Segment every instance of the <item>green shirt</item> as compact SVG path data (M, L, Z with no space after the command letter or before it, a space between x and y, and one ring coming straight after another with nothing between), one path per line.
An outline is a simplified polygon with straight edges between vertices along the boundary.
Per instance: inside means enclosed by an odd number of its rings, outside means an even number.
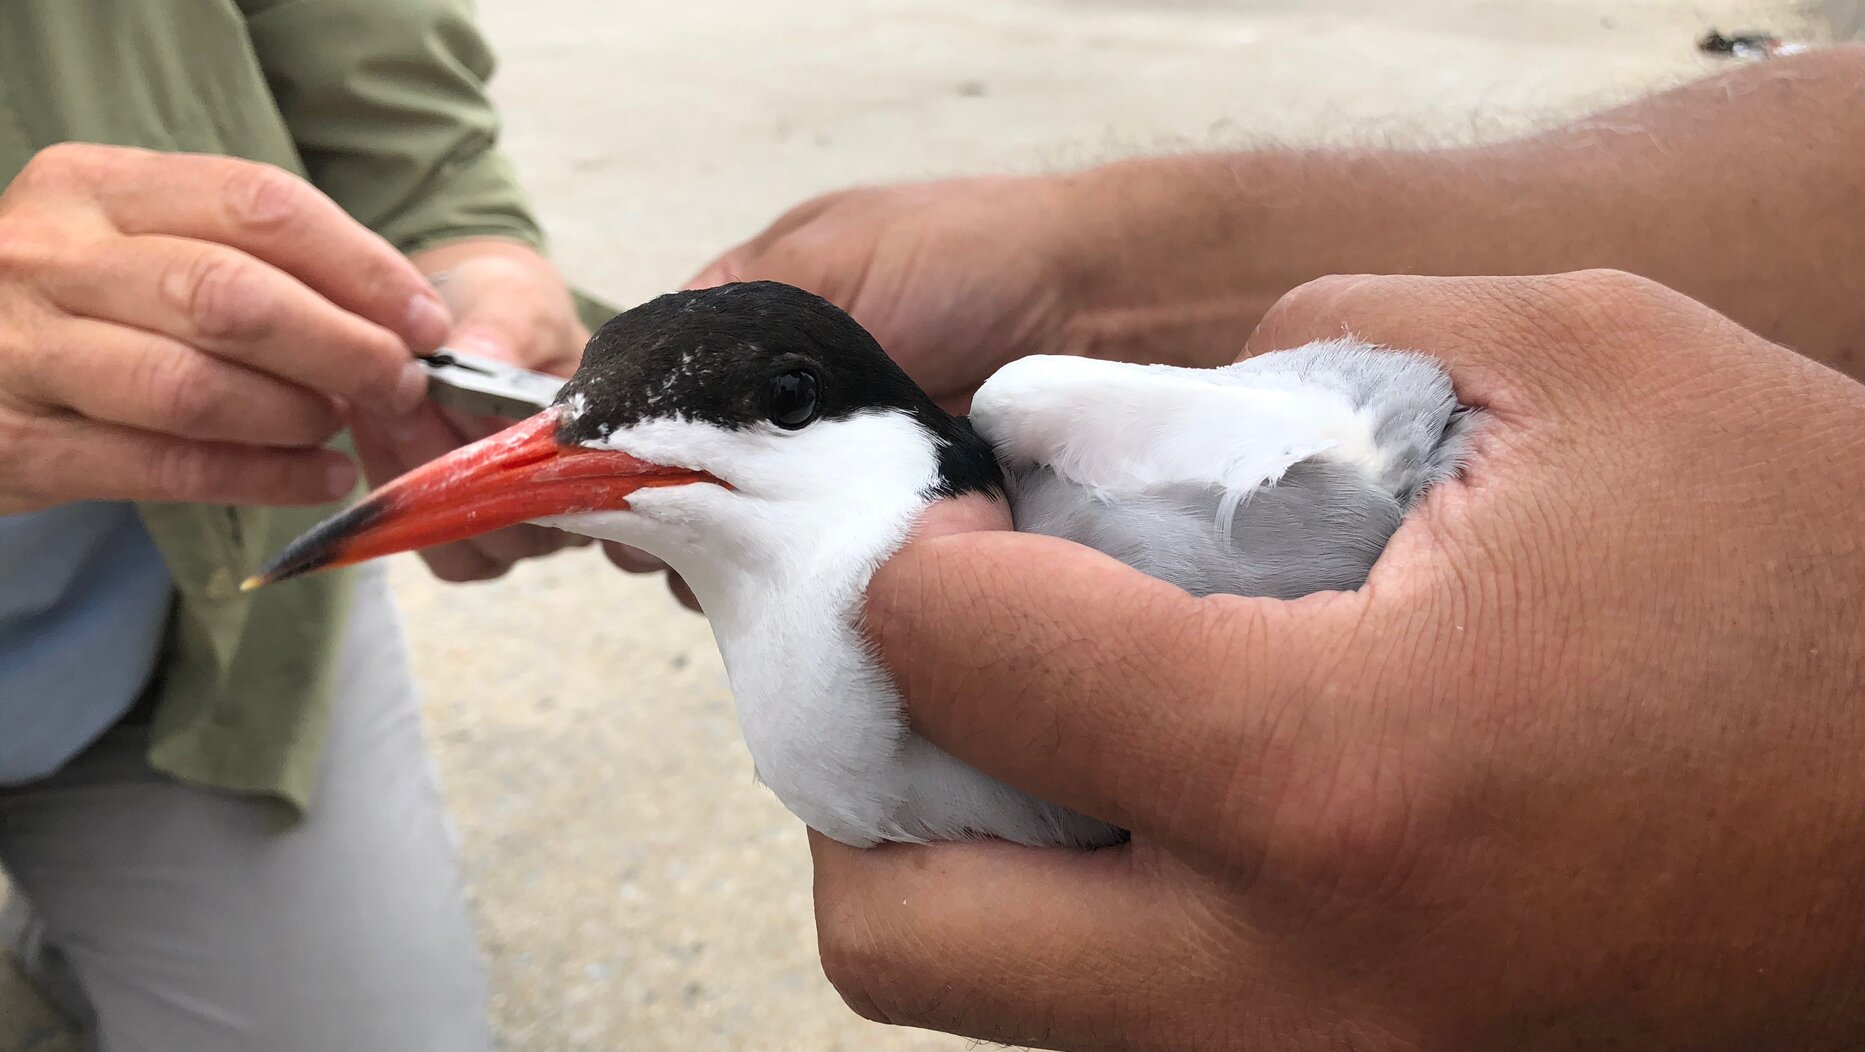
M9 182L36 151L57 142L80 141L244 157L303 174L358 220L407 253L464 237L498 237L541 247L542 236L496 142L499 121L484 92L495 60L471 19L469 0L8 0L0 6L0 182ZM150 760L157 768L190 783L271 797L301 809L310 804L326 729L334 656L349 597L349 576L338 570L242 595L236 585L264 559L335 508L291 509L144 503L137 509L170 569L178 595L158 682ZM610 312L579 296L586 323L595 325Z

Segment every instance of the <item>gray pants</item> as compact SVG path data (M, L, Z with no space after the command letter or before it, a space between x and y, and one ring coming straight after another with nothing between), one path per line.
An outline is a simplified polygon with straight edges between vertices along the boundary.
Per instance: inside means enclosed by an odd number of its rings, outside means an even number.
M490 1050L486 988L453 841L425 744L397 615L379 568L368 568L342 648L338 695L316 802L307 821L283 833L271 832L260 809L238 798L178 784L151 770L144 760L145 734L127 725L115 729L54 777L22 788L0 790L0 864L30 904L43 939L26 938L27 968L88 1001L93 1047L108 1052L480 1052Z

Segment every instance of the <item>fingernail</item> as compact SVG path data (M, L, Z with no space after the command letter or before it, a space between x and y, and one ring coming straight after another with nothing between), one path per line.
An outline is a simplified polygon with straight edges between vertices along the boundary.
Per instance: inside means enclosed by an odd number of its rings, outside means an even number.
M348 495L354 488L357 481L357 469L354 463L346 459L331 464L327 470L327 491L334 499Z
M463 332L451 339L451 346L465 352L504 361L515 361L516 355L502 342L477 332Z
M411 412L423 402L427 392L428 378L425 369L417 362L411 361L404 366L396 385L392 407L396 411L403 414Z
M452 324L450 316L443 302L431 294L419 293L411 298L402 327L402 335L412 349L419 353L424 353L442 344L447 338Z

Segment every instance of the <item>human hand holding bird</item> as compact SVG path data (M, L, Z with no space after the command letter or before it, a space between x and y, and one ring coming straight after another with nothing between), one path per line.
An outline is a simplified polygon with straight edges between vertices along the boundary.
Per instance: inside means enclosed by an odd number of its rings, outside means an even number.
M1582 1045L1633 1032L1662 1045L1760 1044L1782 1026L1775 1004L1819 990L1793 1038L1816 1045L1856 1025L1844 991L1865 962L1835 918L1865 915L1852 883L1799 878L1865 866L1854 759L1865 743L1846 672L1865 662L1865 583L1829 570L1865 553L1850 497L1865 485L1865 390L1656 285L1612 273L1517 279L1338 279L1304 287L1271 314L1237 368L1188 371L1034 357L1000 371L977 395L972 428L935 407L843 313L798 289L755 283L660 298L605 325L552 410L402 478L291 547L264 575L268 580L533 519L659 552L705 597L759 775L814 832L819 935L829 976L869 1016L1016 1043L1068 1048L1209 1047L1376 1032L1434 1046ZM1243 485L1230 534L1235 559L1306 537L1311 555L1357 553L1347 571L1316 558L1282 563L1292 602L1246 597L1126 566L1116 532L1030 536L1076 516L913 541L955 514L978 526L1029 482L1117 510L1137 493L1170 524L1211 520ZM1447 361L1465 401L1484 409L1468 480L1441 487L1470 430L1443 374L1422 359L1338 342L1343 330ZM1136 448L1128 440L1164 392L1189 411ZM1216 429L1212 462L1176 455L1174 422ZM1230 452L1261 453L1271 432L1281 457L1233 479ZM1421 497L1426 507L1388 550L1374 520L1392 526Z
M1519 279L1334 278L1299 289L1265 320L1251 351L1297 346L1342 331L1440 356L1485 418L1464 478L1433 490L1360 589L1288 601L1192 596L1083 547L1025 534L926 531L875 573L868 622L918 733L957 759L1033 794L1132 830L1131 843L1083 854L985 842L854 850L814 835L816 917L826 972L866 1017L1017 1045L1069 1049L1730 1047L1843 1045L1865 1022L1855 996L1865 898L1852 876L1865 868L1865 734L1855 670L1865 666L1865 530L1855 506L1865 484L1865 388L1760 339L1687 298L1619 273Z

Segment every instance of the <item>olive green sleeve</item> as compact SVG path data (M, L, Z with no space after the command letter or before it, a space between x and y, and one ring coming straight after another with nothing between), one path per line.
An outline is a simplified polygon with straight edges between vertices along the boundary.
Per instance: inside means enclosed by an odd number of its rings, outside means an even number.
M496 62L473 20L470 0L239 0L256 54L311 180L356 218L407 253L461 237L496 236L542 248L543 236L507 160L496 147L500 121L485 91Z

